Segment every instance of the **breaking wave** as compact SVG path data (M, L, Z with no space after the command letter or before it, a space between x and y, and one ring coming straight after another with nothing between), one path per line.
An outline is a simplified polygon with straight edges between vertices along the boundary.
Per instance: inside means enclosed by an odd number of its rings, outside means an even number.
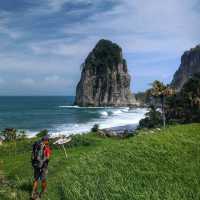
M103 116L108 116L109 115L108 112L104 111L103 111L99 113Z
M86 123L77 123L65 124L55 127L55 129L51 132L53 136L64 135L78 134L85 133L91 130L91 129L94 125L95 124L99 124L100 128L101 129L114 127L118 126L122 126L130 124L137 126L139 122L144 116L147 111L146 109L142 108L137 108L133 109L127 108L100 108L102 109L92 107L92 109L95 109L95 114L99 114L100 118L95 118L91 120ZM76 107L72 107L77 110L77 105ZM83 107L82 107L78 109L83 109ZM71 106L67 108L72 108ZM101 110L104 109L103 111Z

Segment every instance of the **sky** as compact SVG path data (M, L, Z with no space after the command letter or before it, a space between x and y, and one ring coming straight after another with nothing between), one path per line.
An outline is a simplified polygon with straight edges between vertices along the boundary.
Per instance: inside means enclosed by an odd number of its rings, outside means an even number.
M77 82L79 81L81 72L80 66L98 41L103 38L108 39L118 44L122 47L124 56L127 61L129 72L132 78L131 89L134 92L143 91L150 87L150 84L156 79L166 83L170 83L174 73L178 68L180 64L180 59L183 52L195 46L200 43L200 1L197 0L92 0L2 0L0 3L0 95L74 95Z

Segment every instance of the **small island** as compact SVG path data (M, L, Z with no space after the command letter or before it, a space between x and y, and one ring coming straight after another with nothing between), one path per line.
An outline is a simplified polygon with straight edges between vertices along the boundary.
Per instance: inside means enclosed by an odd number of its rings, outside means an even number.
M134 96L131 92L130 88L130 84L131 78L128 72L127 64L125 59L123 58L122 49L121 47L111 41L102 39L97 44L94 49L90 53L82 65L82 69L81 78L77 86L76 91L75 105L82 106L97 106L101 107L112 106L116 107L119 106L133 106L138 104Z

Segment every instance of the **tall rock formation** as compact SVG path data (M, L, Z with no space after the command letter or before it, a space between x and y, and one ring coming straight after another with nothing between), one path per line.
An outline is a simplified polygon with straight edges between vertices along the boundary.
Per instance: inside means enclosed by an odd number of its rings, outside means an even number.
M128 106L135 105L136 101L130 90L130 84L131 78L128 72L126 61L122 55L122 49L118 45L107 40L100 40L92 51L88 56L85 61L82 65L82 69L81 78L77 86L76 90L76 94L75 105L84 106Z
M194 48L190 49L190 50L185 52L183 55L181 59L181 64L179 68L174 75L171 85L174 88L178 91L180 91L180 90L183 86L188 80L190 77L197 73L200 73L200 45L199 45Z

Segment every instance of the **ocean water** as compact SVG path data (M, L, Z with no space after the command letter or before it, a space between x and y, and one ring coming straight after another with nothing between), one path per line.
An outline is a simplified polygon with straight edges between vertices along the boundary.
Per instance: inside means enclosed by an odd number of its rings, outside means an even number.
M104 108L94 107L87 107L81 108L77 106L73 106L74 97L64 96L55 96L53 97L0 97L0 130L3 130L5 128L14 128L26 130L29 135L31 136L35 134L39 131L44 129L48 129L51 134L56 135L63 134L67 135L79 133L83 133L91 130L94 124L98 123L100 126L100 128L109 128L117 126L121 126L129 124L133 124L137 125L140 119L144 117L146 110L141 108L131 109L127 107L119 108L114 108L110 107Z

